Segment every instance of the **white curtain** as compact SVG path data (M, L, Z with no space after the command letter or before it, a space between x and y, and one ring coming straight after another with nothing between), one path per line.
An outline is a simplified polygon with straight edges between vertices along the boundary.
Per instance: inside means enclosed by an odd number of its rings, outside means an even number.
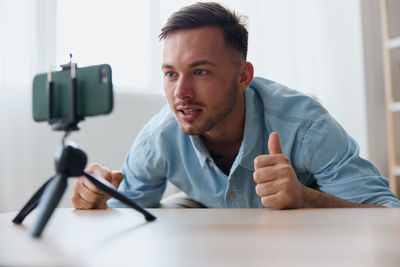
M21 206L23 202L27 200L27 196L33 192L39 186L38 179L41 183L46 177L41 177L39 168L35 166L37 162L36 151L42 149L47 150L45 141L40 139L42 129L33 123L31 108L31 85L34 74L45 71L49 65L54 65L55 47L51 36L55 23L55 8L54 1L6 0L0 0L0 7L0 129L0 211L14 209ZM47 172L42 175L49 175ZM35 179L32 177L40 177Z
M362 155L368 156L365 107L360 6L359 0L247 0L220 1L232 9L249 17L248 24L250 34L248 59L254 63L256 75L268 78L282 83L290 87L316 96L329 111L360 144ZM57 40L57 18L57 1L49 0L0 0L0 191L0 211L17 210L28 198L52 173L53 167L43 168L43 166L51 165L54 152L60 141L60 134L51 132L49 127L34 123L31 117L31 86L33 77L36 73L48 71L49 67L64 62L56 62ZM151 68L147 70L152 81L148 88L143 88L144 92L153 91L161 92L157 86L161 86L160 57L160 45L156 43L160 27L169 15L178 8L195 1L151 0L151 15L160 16L148 21L159 24L151 27ZM141 64L134 62L128 62L125 68L129 70L132 64ZM113 49L116 55L123 55L124 51ZM86 13L89 21L91 18L90 12ZM134 3L132 9L130 14L134 15ZM131 25L133 29L141 25ZM118 137L108 136L108 140ZM107 18L111 24L113 18Z

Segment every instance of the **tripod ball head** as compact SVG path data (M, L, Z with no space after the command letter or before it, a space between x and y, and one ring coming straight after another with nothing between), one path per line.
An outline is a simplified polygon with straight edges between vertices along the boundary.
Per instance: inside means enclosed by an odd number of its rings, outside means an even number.
M87 163L87 157L84 151L70 144L59 149L56 154L55 161L56 172L59 173L65 174L70 177L74 177L83 175L84 169Z

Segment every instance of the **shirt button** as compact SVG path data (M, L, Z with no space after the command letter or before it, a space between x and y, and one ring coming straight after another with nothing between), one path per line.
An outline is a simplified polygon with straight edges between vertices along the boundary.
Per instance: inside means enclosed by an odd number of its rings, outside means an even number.
M209 165L212 169L213 165L213 162L211 161L209 161Z
M231 192L230 194L230 198L233 199L235 199L236 195L234 192Z

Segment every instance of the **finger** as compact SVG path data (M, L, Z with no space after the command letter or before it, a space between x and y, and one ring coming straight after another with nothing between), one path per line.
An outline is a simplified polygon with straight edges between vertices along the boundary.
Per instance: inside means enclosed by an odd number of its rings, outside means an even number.
M81 181L84 186L91 191L95 193L101 194L103 192L95 186L87 177L81 177L82 180ZM101 179L100 177L99 179Z
M122 172L118 171L113 171L111 174L111 184L113 184L113 185L117 190L124 177L124 176Z
M83 186L79 192L79 193L83 199L89 202L94 204L99 202L100 201L105 201L105 200L107 197L107 195L100 191L99 192L95 192L86 187L84 183Z
M78 192L83 199L90 203L95 203L100 199L106 199L107 195L106 195L95 186L85 177L80 177L82 178L78 178L77 183L76 191Z
M276 194L272 194L274 195L270 195L261 197L261 203L264 207L269 208L273 208L275 209L276 204L277 200L276 198Z
M276 185L275 187L275 183L268 182L270 183L266 183L258 184L255 188L256 194L261 197L272 195L276 194L279 190L279 187L278 189Z
M102 207L100 204L96 203L92 203L88 202L82 198L79 198L75 204L74 205L75 208L78 209L89 209L104 208L105 206L103 203ZM106 202L101 202L104 203Z
M261 155L257 156L254 160L254 168L257 169L264 167L271 166L275 165L279 163L289 163L289 161L287 157L283 154L277 154L273 155Z
M76 209L93 209L94 207L93 203L90 203L86 201L80 197L79 194L77 194L78 196L76 197L73 196L72 199L71 198L73 204Z
M74 193L78 196L76 197L74 196L71 198L73 202L75 208L80 209L97 209L95 208L103 209L107 207L106 202L109 199L105 198L100 198L95 202L90 202L86 200L77 192L78 193Z
M261 198L261 202L264 207L268 208L272 208L276 210L280 210L286 207L285 206L285 205L281 199L280 192L278 192L278 193L262 197Z
M74 190L71 197L71 201L74 207L78 209L85 208L81 205L80 200L81 199L79 193L75 190L75 186L76 182L74 185Z
M276 166L267 166L269 167L265 167L257 169L253 172L253 179L257 184L274 181L275 180L278 178L278 174L276 170L277 170Z
M285 197L285 194L281 191L271 195L265 196L261 198L261 202L264 207L270 207L276 209L274 210L278 210L290 208L289 203L290 203L289 199Z
M280 142L279 140L279 136L277 132L273 132L269 135L268 144L268 148L270 155L280 154L282 153L281 148Z
M97 163L93 163L89 165L89 166L86 170L87 172L92 174L98 177L100 177L108 181L109 182L111 182L111 172L109 169L102 165Z
M109 182L111 182L112 179L111 172L109 169L102 165L97 163L91 163L85 171L95 176L103 179ZM85 179L83 181L84 185L94 192L101 193L101 191L92 183L85 177Z
M91 203L83 199L79 193L79 189L75 189L78 187L80 187L75 182L74 189L71 199L72 202L74 207L77 209L90 209L94 208L94 207L93 203Z
M253 179L257 184L261 183L270 182L275 180L289 177L293 174L293 170L291 165L289 164L276 164L276 165L264 167L256 169L253 173Z

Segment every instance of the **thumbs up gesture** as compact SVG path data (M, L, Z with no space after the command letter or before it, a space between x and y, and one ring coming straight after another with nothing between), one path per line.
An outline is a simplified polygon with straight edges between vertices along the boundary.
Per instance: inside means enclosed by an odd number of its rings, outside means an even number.
M304 197L305 193L304 186L299 181L294 170L287 157L282 152L278 133L274 132L270 134L268 142L269 155L261 155L256 157L254 161L254 166L255 170L253 174L253 178L257 185L255 188L257 195L261 197L261 202L264 207L271 207L275 209L294 208L299 208L303 207Z

